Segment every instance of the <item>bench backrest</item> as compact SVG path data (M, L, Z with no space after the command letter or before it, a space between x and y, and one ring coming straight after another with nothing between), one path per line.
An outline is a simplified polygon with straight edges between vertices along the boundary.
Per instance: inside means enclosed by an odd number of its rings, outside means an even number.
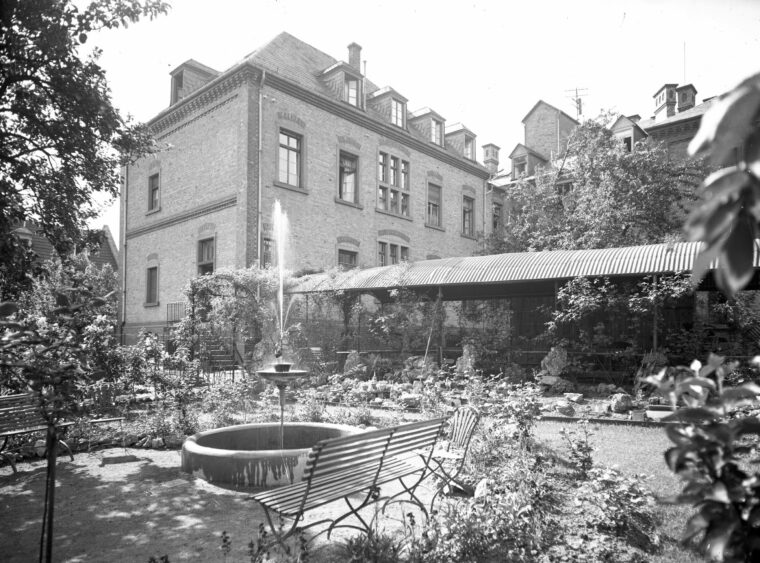
M21 394L4 396L0 396L0 433L37 427L47 424L41 414L40 407L34 395L30 393L28 394Z
M457 408L449 422L448 438L451 446L467 451L476 426L480 417L479 411L473 407L467 406Z
M415 453L414 451L432 449L442 432L446 419L441 418L376 430L345 437L323 440L314 446L308 458L303 480L310 481L343 472L358 474L365 471L370 481L381 472L383 460Z

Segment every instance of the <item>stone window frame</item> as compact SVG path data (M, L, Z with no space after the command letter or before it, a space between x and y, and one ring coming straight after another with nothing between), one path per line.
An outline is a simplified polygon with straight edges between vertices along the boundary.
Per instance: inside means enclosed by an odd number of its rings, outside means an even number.
M160 211L161 207L161 198L160 171L157 171L148 175L148 188L147 186L148 193L148 207L147 212L148 214Z
M378 266L394 265L409 260L410 251L410 247L405 245L400 244L386 240L378 240Z
M442 185L427 181L426 207L425 226L440 229L443 229L443 189ZM431 188L438 189L438 201L436 202L431 201ZM437 222L431 222L432 210L434 207L437 211Z
M197 241L197 260L196 267L198 275L212 274L216 269L216 260L217 256L216 247L216 235L202 238ZM211 260L207 259L204 255L204 250L209 248L211 249Z
M146 286L144 307L155 307L159 306L159 266L156 262L147 266L146 271Z
M475 223L475 198L468 195L462 195L462 213L461 234L466 237L474 237L475 229L474 231ZM467 205L468 201L470 205Z
M354 269L358 267L358 251L345 249L343 248L338 248L338 268L345 270L350 269ZM351 259L347 266L345 261L341 261L341 257L350 257Z
M338 171L337 202L352 204L358 206L360 205L360 155L341 149L338 152ZM353 198L346 198L343 192L344 169L343 162L344 158L354 161L354 168L353 172L354 178L354 183Z
M277 131L276 176L274 182L277 186L300 191L306 191L304 174L305 168L303 164L305 160L305 135L301 132L293 130L293 128L280 126ZM283 150L296 153L296 184L290 183L289 157L287 160L289 169L285 172L286 176L286 180L281 180L283 171L282 166L283 162L282 157ZM282 134L298 141L294 151L289 145L283 145L281 140Z
M385 150L378 150L378 187L376 201L376 210L400 218L411 220L411 191L410 187L411 169L410 161Z
M503 204L498 202L492 202L492 231L495 232L499 231L504 225L503 220L504 216L503 209Z

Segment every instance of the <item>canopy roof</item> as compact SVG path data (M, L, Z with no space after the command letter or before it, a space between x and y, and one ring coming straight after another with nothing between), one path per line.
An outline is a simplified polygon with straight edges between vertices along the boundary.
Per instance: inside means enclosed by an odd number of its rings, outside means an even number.
M302 278L290 289L289 293L308 293L337 290L371 292L401 287L421 289L439 288L447 293L449 298L460 298L466 293L475 296L483 292L493 294L494 286L511 286L542 281L563 280L578 277L639 276L690 271L701 247L700 242L688 242L602 249L547 251L503 254L471 257L459 257L404 263L397 265L345 271L335 274L316 274ZM753 267L760 267L756 244Z

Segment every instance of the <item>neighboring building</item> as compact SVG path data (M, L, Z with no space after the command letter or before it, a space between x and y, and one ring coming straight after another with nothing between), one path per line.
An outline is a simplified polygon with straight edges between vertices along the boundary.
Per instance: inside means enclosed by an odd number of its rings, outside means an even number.
M37 259L42 263L55 257L57 253L51 242L43 235L39 227L34 222L26 221L13 230L20 239L25 241L36 255ZM102 229L97 231L98 247L87 251L91 263L97 267L101 267L107 264L116 272L119 268L119 253L112 235L108 226L104 225Z
M540 169L559 164L565 155L569 136L579 123L567 113L540 99L523 118L524 130L524 141L517 144L509 156L512 165L506 170L499 170L498 148L494 145L483 146L485 163L492 175L489 181L489 194L487 205L491 215L486 222L486 234L497 231L503 226L505 218L510 213L509 186L521 180L531 180ZM560 184L569 184L571 180L568 175Z
M339 61L284 32L225 72L218 72L190 59L171 72L170 106L148 123L158 142L170 147L125 169L121 219L124 305L122 311L122 329L129 338L142 328L157 331L184 314L182 289L193 276L224 268L244 268L272 261L272 208L278 199L289 218L290 229L287 267L294 270L377 266L401 261L471 255L477 248L477 237L487 222L485 191L490 172L475 159L476 134L463 125L447 127L445 118L431 109L408 112L408 99L392 87L378 88L362 74L361 47L353 42L348 48L348 62Z
M697 89L691 84L679 86L672 82L659 88L653 96L655 107L653 115L647 119L641 119L639 115L627 116L620 116L611 127L613 134L623 142L629 151L639 141L648 138L664 143L672 160L685 160L688 156L688 146L699 128L702 117L718 98L705 98L702 103L696 104Z

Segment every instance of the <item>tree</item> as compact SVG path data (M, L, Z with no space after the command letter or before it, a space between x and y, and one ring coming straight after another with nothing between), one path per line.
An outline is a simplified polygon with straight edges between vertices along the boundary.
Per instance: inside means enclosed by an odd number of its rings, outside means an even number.
M60 254L68 253L76 244L82 242L86 221L98 214L92 200L95 194L116 195L120 184L119 166L152 150L152 142L146 128L122 117L111 101L104 70L98 65L99 49L85 57L80 52L92 32L124 26L144 16L151 18L167 11L168 5L160 0L96 0L81 10L70 0L5 0L0 6L0 61L0 175L0 292L7 298L13 297L30 262L13 231L21 221L33 220Z
M605 116L579 125L568 140L567 156L560 166L538 170L534 179L523 179L509 189L510 218L504 228L486 241L486 253L545 250L601 248L655 243L678 237L692 200L694 189L704 175L705 165L701 160L670 162L665 146L652 141L638 142L629 153L604 125Z

